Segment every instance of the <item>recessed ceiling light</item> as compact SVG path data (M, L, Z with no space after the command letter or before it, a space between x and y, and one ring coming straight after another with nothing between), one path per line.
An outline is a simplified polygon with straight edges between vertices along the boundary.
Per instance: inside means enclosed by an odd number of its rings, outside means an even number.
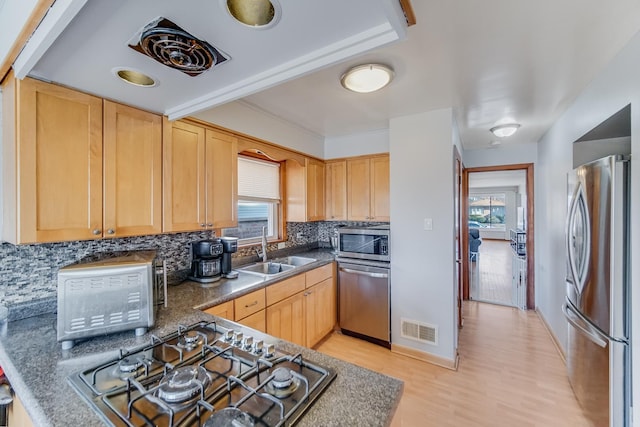
M279 20L281 13L281 9L279 3L275 0L223 0L226 4L226 9L233 18L239 22L247 26L258 29L264 29L274 26Z
M493 148L495 148L500 145L501 145L501 141L495 140L494 140L490 142L490 146Z
M148 75L136 70L123 68L116 68L112 70L115 75L123 81L130 84L141 87L152 87L157 85L157 81Z
M496 126L492 127L490 130L494 135L501 138L508 137L512 135L517 131L521 124L513 123L509 123L507 124L503 124Z
M388 85L394 77L394 72L390 67L380 64L364 64L352 68L342 75L340 80L343 87L349 90L360 93L367 93L379 90Z

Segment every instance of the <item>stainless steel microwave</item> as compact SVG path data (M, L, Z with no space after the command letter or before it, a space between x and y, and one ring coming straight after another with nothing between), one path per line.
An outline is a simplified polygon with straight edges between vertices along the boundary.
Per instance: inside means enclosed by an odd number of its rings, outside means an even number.
M354 228L350 227L338 228L338 257L352 258L381 261L390 261L389 244L390 229L388 225L379 225L381 226L361 227Z

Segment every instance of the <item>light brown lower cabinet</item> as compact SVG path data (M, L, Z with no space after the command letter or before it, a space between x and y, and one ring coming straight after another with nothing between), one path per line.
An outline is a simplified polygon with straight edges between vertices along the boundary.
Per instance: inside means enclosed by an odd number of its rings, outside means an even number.
M312 347L319 343L324 337L331 333L336 323L336 289L333 278L329 278L309 288L305 292L305 305L306 311L305 315L306 323L306 339L305 346Z
M333 330L337 320L337 300L334 267L332 263L286 279L228 302L223 303L205 310L207 313L235 321L241 324L302 346L311 347L316 345Z
M241 324L250 328L263 332L267 332L266 327L266 310L263 309L242 319L237 319L236 321Z
M8 406L7 415L10 425L14 426L13 425L21 427L33 427L34 425L32 421L21 402L17 395L14 395L12 403Z
M290 297L271 306L267 307L266 311L267 315L267 333L302 346L306 345L305 301L304 292L300 292Z

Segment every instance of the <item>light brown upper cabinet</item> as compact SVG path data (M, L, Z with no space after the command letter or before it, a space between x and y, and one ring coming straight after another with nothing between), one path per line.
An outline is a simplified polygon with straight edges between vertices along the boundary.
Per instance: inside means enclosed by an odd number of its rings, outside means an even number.
M165 119L163 137L164 165L163 231L170 232L192 231L235 226L237 222L237 137L182 121L170 122Z
M339 160L337 161L327 161L325 164L326 186L325 184L326 198L326 220L339 221L347 220L347 185L346 160Z
M103 233L104 237L113 237L160 234L162 229L162 120L160 116L108 101L104 101L104 224Z
M346 160L347 170L347 215L349 221L389 221L389 155L352 158Z
M286 165L286 185L287 207L287 221L298 222L317 221L325 219L325 166L323 162L312 158L305 158L304 166L299 163L295 160L287 160Z
M21 81L8 77L3 84L3 154L5 173L3 188L4 204L4 239L13 243L49 242L94 239L156 233L160 231L161 151L161 120L158 116L120 105L86 94L66 88L28 78Z

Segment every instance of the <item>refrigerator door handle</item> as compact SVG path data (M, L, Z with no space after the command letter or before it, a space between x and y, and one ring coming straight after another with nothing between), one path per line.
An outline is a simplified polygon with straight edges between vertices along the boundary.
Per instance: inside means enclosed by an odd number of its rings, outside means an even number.
M562 305L562 310L568 322L574 327L585 335L590 341L603 348L607 346L609 337L604 336L601 332L587 323L583 317L572 308L568 302Z
M578 289L578 294L581 294L585 284L589 262L590 254L590 241L591 239L589 227L590 221L585 200L584 190L581 183L578 183L569 207L566 229L567 228L566 236L567 253L574 286ZM576 248L574 242L577 238L574 234L574 228L578 211L581 214L583 223L581 228L583 241L581 244L583 248ZM582 250L580 265L577 265L575 249Z

